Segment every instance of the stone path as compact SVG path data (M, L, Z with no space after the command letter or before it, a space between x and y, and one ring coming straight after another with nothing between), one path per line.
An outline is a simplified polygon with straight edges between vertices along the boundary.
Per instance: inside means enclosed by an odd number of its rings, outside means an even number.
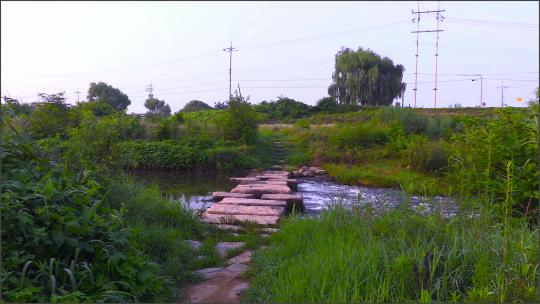
M298 182L291 178L291 173L283 170L284 156L282 142L276 142L273 153L279 158L278 165L272 166L269 170L256 173L252 173L245 177L233 177L229 181L239 183L236 187L229 192L213 192L213 198L216 202L203 213L203 221L214 224L220 229L229 231L233 234L245 230L239 222L247 221L255 223L262 238L269 237L271 233L276 233L279 220L288 210L303 210L303 199L301 195L293 194ZM226 261L227 266L201 269L194 272L203 277L204 281L200 283L183 287L181 291L182 296L181 303L213 303L236 304L240 302L240 296L249 287L249 283L243 276L249 267L253 251L247 250ZM216 245L216 249L222 258L227 257L230 250L238 250L246 245L242 242L221 242ZM192 248L200 248L201 244L195 241L188 241Z
M256 173L252 173L245 177L233 177L229 179L232 182L240 183L229 192L213 192L213 198L216 202L203 213L203 221L215 224L238 224L239 221L248 221L253 222L260 226L274 226L278 224L280 218L288 211L293 210L303 210L303 201L302 196L293 193L297 185L297 179L290 179L291 173L287 171L283 171L281 166L277 165L272 167L274 169Z

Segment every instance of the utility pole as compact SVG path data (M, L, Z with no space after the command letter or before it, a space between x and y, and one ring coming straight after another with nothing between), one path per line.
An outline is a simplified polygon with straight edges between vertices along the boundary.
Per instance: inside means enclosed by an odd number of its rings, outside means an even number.
M470 80L473 81L480 80L480 107L482 107L484 106L483 97L483 75L481 74L455 74L458 76L475 76L480 78L475 78Z
M232 52L234 51L238 51L237 49L233 48L232 44L232 40L229 48L224 48L223 51L225 51L229 52L230 57L229 74L229 101L230 101L232 94L231 88L232 74Z
M78 88L76 92L75 92L77 95L77 102L79 103L80 102L79 97L80 91L79 93Z
M438 48L438 42L439 38L438 33L444 31L439 29L439 21L445 18L440 15L441 12L445 12L445 10L440 10L440 7L436 10L432 10L420 11L419 5L418 1L417 7L417 11L412 11L413 16L415 13L417 16L411 20L413 23L417 22L417 30L410 33L416 33L416 50L415 77L415 85L413 89L414 91L414 106L416 109L417 93L417 79L418 71L419 49L419 34L422 33L433 33L433 32L437 33L437 39L435 56L436 60L435 83L435 87L434 89L435 93L434 102L434 106L436 107L437 75ZM421 14L430 14L435 12L437 15L437 30L420 30L420 24Z
M241 90L240 89L239 83L237 83L237 84L239 95L240 100L242 100Z
M153 87L152 83L151 83L147 86L146 91L150 93L148 95L149 99L153 98Z
M501 80L501 86L500 86L496 88L501 88L501 108L504 107L504 88L509 88L508 86L504 86L504 80Z

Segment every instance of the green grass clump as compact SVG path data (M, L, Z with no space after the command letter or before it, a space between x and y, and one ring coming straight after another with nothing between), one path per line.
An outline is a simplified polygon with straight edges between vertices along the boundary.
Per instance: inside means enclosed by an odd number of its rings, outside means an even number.
M357 206L352 211L337 205L322 213L320 218L292 218L281 226L281 230L272 236L269 248L258 253L254 260L256 266L252 273L252 286L245 297L244 302L313 303L406 302L411 301L428 302L434 301L451 302L532 302L537 300L538 256L538 231L532 230L523 222L517 221L503 225L495 213L484 210L471 217L464 213L448 219L436 215L424 216L416 214L408 208L391 211L379 217L369 215L368 211ZM513 249L505 253L501 246Z

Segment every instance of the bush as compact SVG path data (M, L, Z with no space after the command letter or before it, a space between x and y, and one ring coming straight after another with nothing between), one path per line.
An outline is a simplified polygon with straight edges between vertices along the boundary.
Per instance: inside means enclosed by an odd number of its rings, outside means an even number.
M42 157L39 147L4 134L1 158L2 167L1 186L2 254L1 293L8 302L54 302L58 301L113 302L161 301L170 297L171 291L168 278L159 275L159 267L133 245L133 235L125 225L123 209L119 211L109 208L103 194L103 186L87 176L81 178Z
M412 170L420 172L439 173L447 169L448 163L448 154L443 142L430 142L427 137L417 135L412 137L407 145L407 148L404 152L404 156L407 161L407 166Z
M212 107L205 103L201 101L197 100L191 100L185 105L181 111L182 112L186 113L190 112L194 112L206 110L210 110L213 108Z
M230 100L228 104L228 108L224 111L218 123L218 126L222 127L225 137L225 139L235 141L239 143L248 145L254 143L258 135L257 124L260 120L259 115L248 102L248 99L244 99L240 97L235 97Z

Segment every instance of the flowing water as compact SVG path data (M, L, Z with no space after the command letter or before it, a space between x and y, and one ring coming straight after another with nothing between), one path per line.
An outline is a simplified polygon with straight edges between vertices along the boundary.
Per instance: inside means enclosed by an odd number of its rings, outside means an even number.
M446 197L426 197L409 195L399 189L391 188L382 188L344 185L325 177L298 178L298 194L303 195L306 215L318 214L327 206L337 203L348 205L355 204L369 204L377 210L385 210L396 207L404 203L421 212L441 212L445 217L456 213L457 209L453 199ZM215 191L229 191L236 186L236 183L230 183L229 178L233 176L245 176L250 172L244 171L224 173L210 172L195 172L143 170L129 172L135 178L143 181L147 184L157 184L165 196L179 202L185 206L194 209L208 208L213 203L211 194Z

